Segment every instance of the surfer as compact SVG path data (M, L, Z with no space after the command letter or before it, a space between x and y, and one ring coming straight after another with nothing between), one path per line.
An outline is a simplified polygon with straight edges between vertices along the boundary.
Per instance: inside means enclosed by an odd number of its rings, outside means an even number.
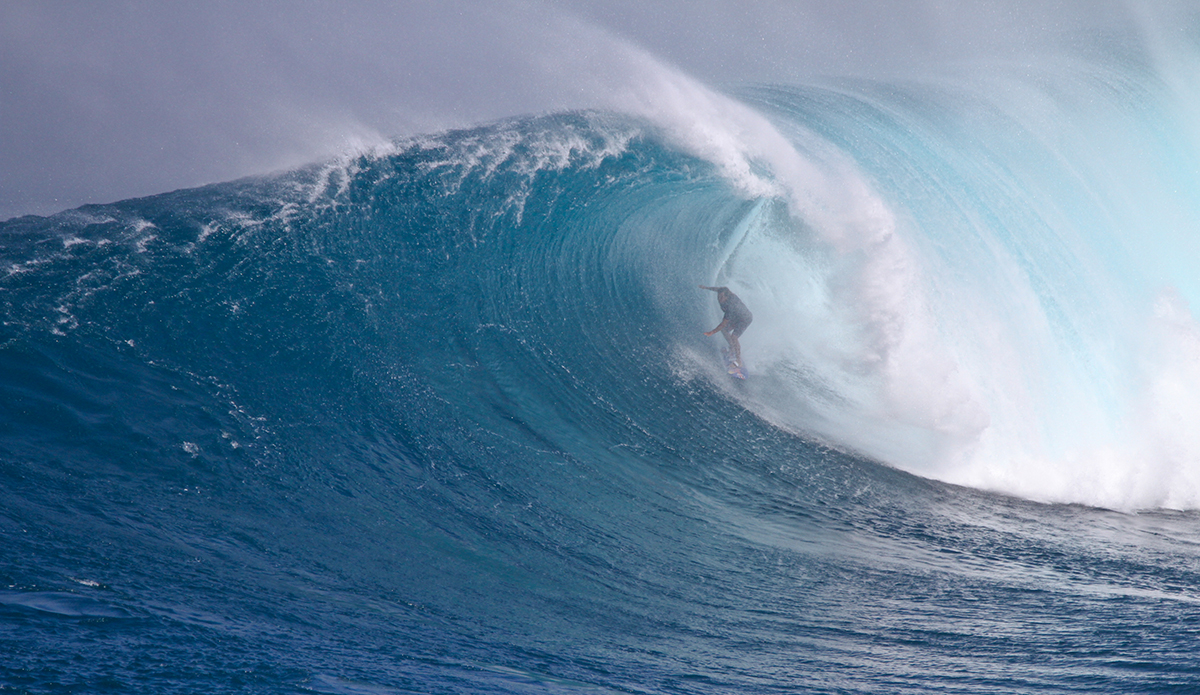
M710 331L705 332L705 336L711 336L720 331L727 341L734 356L735 366L742 367L740 345L738 339L753 320L752 314L741 300L727 287L712 287L700 285L700 288L717 292L717 298L720 306L724 313L723 319L717 327Z

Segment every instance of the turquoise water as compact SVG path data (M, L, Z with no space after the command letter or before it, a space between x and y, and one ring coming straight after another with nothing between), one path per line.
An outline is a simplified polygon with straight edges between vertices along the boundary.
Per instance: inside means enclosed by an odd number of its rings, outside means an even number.
M1191 431L1200 333L1193 320L1195 164L1187 106L1160 76L1137 66L1067 66L1029 78L998 71L993 79L750 87L681 119L585 111L524 118L418 138L302 170L2 223L0 227L0 539L0 688L16 692L943 692L1186 692L1196 687L1198 442ZM715 300L697 284L729 284L756 315L742 342L750 379L730 381L721 365Z

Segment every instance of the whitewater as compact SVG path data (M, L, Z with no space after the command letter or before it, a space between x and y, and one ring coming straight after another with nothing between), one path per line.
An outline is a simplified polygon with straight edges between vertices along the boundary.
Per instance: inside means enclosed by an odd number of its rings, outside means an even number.
M834 693L1191 692L1200 685L1194 638L1200 627L1200 429L1200 324L1196 324L1200 137L1195 48L1163 39L1135 60L1099 52L876 79L833 78L793 84L706 85L633 45L578 27L561 34L604 55L603 104L396 139L286 172L0 222L0 690L16 692L493 693ZM756 316L741 340L750 378L730 380L721 363L717 303L700 285L729 285Z

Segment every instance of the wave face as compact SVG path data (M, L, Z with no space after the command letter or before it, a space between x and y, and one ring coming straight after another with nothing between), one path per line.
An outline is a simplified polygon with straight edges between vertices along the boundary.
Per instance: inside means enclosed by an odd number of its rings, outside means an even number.
M1187 306L1200 290L1188 265L1197 160L1180 105L1129 67L996 81L752 88L714 122L584 112L515 120L398 143L393 148L299 171L7 222L0 227L0 531L4 540L0 602L1 685L22 692L712 692L1176 692L1196 687L1198 442L1193 428L1200 333ZM716 301L697 284L729 284L756 314L742 341L751 378L734 383L719 365Z

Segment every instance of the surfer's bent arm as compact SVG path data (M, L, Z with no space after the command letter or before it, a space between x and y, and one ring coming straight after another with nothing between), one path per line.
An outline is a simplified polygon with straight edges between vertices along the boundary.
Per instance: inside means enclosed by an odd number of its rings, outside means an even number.
M711 336L727 327L728 323L728 318L724 318L718 326L710 331L703 333L707 336Z

